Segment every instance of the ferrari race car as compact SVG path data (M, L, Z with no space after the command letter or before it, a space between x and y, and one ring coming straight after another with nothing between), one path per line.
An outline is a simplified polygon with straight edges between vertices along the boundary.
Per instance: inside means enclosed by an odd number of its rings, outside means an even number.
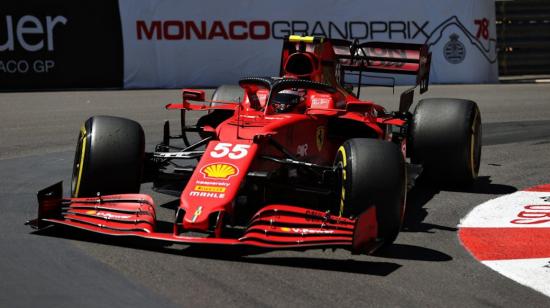
M371 252L396 240L404 218L407 192L420 174L435 181L464 185L474 182L478 173L481 151L481 118L476 102L457 99L426 99L419 102L413 113L409 112L417 85L421 94L427 90L431 56L426 45L372 42L362 43L316 37L289 36L284 42L279 77L241 79L238 86L221 86L215 92L211 101L206 101L203 90L183 89L181 102L168 104L165 108L181 112L181 134L172 135L169 123L165 121L163 140L152 153L144 152L144 131L137 122L119 117L95 116L87 120L81 128L75 156L70 198L62 196L62 184L58 183L38 193L38 218L28 223L38 229L53 225L71 227L111 236L146 238L172 243L243 246L273 249L344 248L355 254ZM416 85L401 94L399 110L391 112L371 101L359 99L359 90L371 76L366 73L415 75ZM141 183L152 182L155 191L179 194L180 198L171 232L159 232L152 197L139 193ZM187 125L185 119L188 112L204 112L195 125ZM190 143L189 132L197 140Z

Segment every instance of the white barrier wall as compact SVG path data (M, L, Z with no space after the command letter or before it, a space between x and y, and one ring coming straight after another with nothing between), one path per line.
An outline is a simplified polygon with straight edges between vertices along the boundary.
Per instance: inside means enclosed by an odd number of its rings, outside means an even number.
M236 83L239 78L246 76L273 76L278 74L280 55L283 37L290 34L305 34L364 41L390 41L428 44L432 53L432 67L430 81L434 83L490 83L498 81L498 69L496 55L496 26L493 0L346 0L287 0L269 1L235 0L228 1L204 0L119 0L124 44L124 87L129 88L156 87L213 86Z

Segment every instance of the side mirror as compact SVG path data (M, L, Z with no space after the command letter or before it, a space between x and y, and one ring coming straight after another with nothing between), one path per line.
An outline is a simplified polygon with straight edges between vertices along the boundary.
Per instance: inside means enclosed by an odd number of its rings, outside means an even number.
M197 101L204 101L205 99L205 91L203 90L188 89L184 89L182 90L182 94L183 100L184 102L188 100Z
M399 110L400 113L404 113L408 111L410 107L413 103L414 93L415 88L410 88L402 93L400 97L400 101Z

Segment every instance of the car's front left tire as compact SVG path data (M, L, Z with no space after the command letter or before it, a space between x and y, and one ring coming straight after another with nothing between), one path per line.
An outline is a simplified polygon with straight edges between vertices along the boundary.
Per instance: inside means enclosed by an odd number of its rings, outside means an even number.
M341 174L339 183L341 192L339 198L339 216L360 218L361 214L373 206L376 208L377 236L378 240L386 245L390 244L396 239L401 227L403 220L407 190L405 164L404 157L400 149L396 144L386 141L367 138L355 138L345 141L337 152L335 163L341 170Z
M139 192L144 160L144 133L140 124L132 120L118 117L106 116L95 116L88 119L83 125L79 134L74 161L71 187L72 197L92 197L98 194L102 195Z

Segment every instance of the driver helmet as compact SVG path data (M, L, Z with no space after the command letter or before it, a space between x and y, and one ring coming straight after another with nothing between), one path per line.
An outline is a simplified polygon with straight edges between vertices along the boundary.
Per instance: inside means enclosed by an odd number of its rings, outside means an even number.
M296 89L289 89L278 92L272 100L272 104L274 108L277 113L282 113L291 111L294 107L298 105L303 101L304 101L304 97L305 91Z

